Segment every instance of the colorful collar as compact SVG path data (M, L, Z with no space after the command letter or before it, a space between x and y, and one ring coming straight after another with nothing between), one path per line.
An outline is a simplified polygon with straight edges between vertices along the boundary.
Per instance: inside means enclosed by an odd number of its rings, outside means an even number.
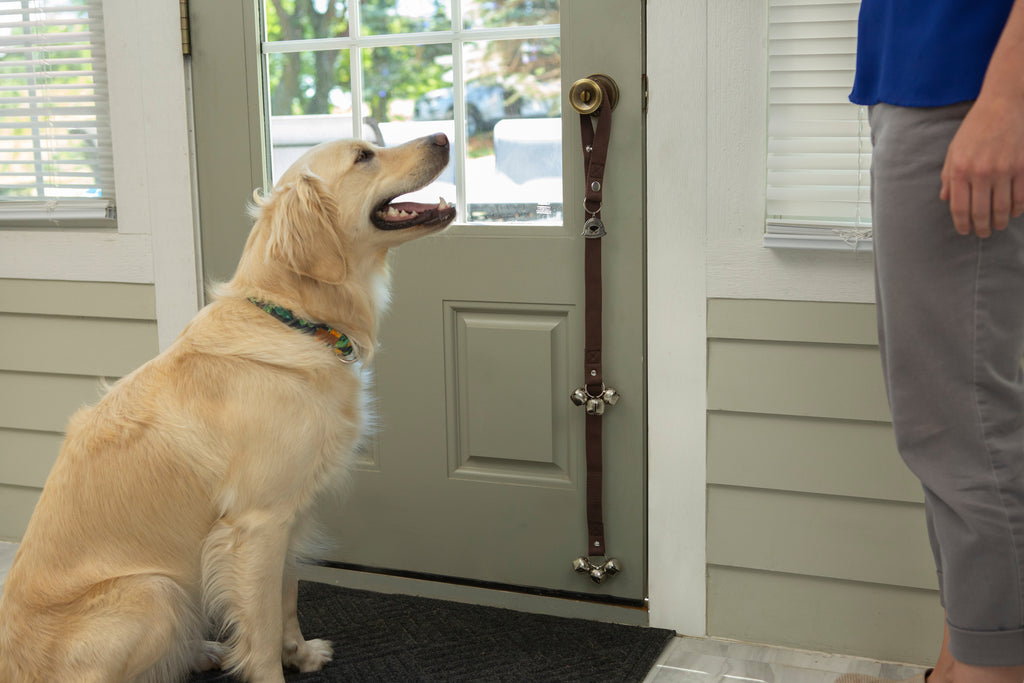
M359 360L357 346L344 334L326 325L313 323L295 317L291 311L277 305L259 300L253 297L248 297L249 301L273 317L290 327L306 334L312 335L332 349L341 363L350 364Z

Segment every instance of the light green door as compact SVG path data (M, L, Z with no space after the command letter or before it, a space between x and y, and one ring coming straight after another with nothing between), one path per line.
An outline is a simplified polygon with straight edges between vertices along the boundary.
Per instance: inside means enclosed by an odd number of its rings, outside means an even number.
M198 158L204 260L209 278L229 276L247 230L226 204L264 171L278 174L287 161L318 140L357 135L388 145L439 130L453 138L453 164L427 193L426 202L441 196L458 206L459 221L443 235L407 244L393 255L393 304L383 326L373 377L379 428L343 496L325 499L317 511L334 544L322 559L335 565L641 601L645 595L645 440L642 4L639 0L372 0L308 3L268 0L262 36L254 33L259 14L248 0L191 3ZM586 553L584 414L568 397L583 381L583 170L579 117L567 104L568 85L595 72L610 75L620 87L604 184L604 376L624 397L604 415L604 515L608 550L625 569L599 586L571 569L573 559ZM236 71L242 82L225 85L225 58L240 49L250 56ZM236 138L230 153L222 140Z

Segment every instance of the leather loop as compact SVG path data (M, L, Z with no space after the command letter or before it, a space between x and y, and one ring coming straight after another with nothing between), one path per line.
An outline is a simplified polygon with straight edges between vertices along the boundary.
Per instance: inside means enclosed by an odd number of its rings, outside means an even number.
M595 132L592 122L593 115L581 115L581 138L584 156L585 186L585 206L590 215L599 215L602 200L604 176L612 122L612 107L603 105L597 115L597 124ZM606 98L608 92L601 86Z
M605 546L603 516L603 461L601 447L602 416L587 414L586 419L586 432L587 450L586 454L587 470L587 502L588 556L602 556L606 554ZM592 448L591 444L596 444L596 448Z

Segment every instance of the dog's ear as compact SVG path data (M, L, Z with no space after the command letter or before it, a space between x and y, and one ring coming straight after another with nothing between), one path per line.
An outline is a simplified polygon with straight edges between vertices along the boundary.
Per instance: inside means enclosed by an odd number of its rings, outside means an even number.
M283 263L293 271L316 280L336 285L345 280L347 272L346 252L339 224L339 209L321 178L306 169L294 181L275 189L271 195L263 200L260 210L261 218L268 222L269 235L266 247L266 257Z

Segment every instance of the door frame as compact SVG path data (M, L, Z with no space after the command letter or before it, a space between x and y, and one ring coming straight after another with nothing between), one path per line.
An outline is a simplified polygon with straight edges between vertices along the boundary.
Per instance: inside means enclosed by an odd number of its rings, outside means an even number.
M388 592L410 592L442 598L571 616L664 627L692 637L706 635L706 308L707 140L707 0L642 0L645 4L646 61L651 93L647 115L646 166L647 315L648 393L648 613L634 609L356 572L307 567L306 578ZM238 59L241 50L258 49L259 35L250 30L256 0L224 0L190 4L192 40L192 85L199 224L216 227L203 233L205 238L235 244L240 251L252 224L241 208L266 177L263 162L247 151L262 147L263 130L260 72ZM207 280L228 278L234 266L204 257L203 271ZM225 134L246 140L246 145L224 145ZM249 120L247 128L222 123ZM227 195L233 203L214 200Z
M697 637L706 636L707 592L706 572L707 416L706 380L707 366L707 308L706 261L708 148L707 139L707 0L646 0L646 59L650 93L647 116L646 171L648 398L648 571L650 625Z

